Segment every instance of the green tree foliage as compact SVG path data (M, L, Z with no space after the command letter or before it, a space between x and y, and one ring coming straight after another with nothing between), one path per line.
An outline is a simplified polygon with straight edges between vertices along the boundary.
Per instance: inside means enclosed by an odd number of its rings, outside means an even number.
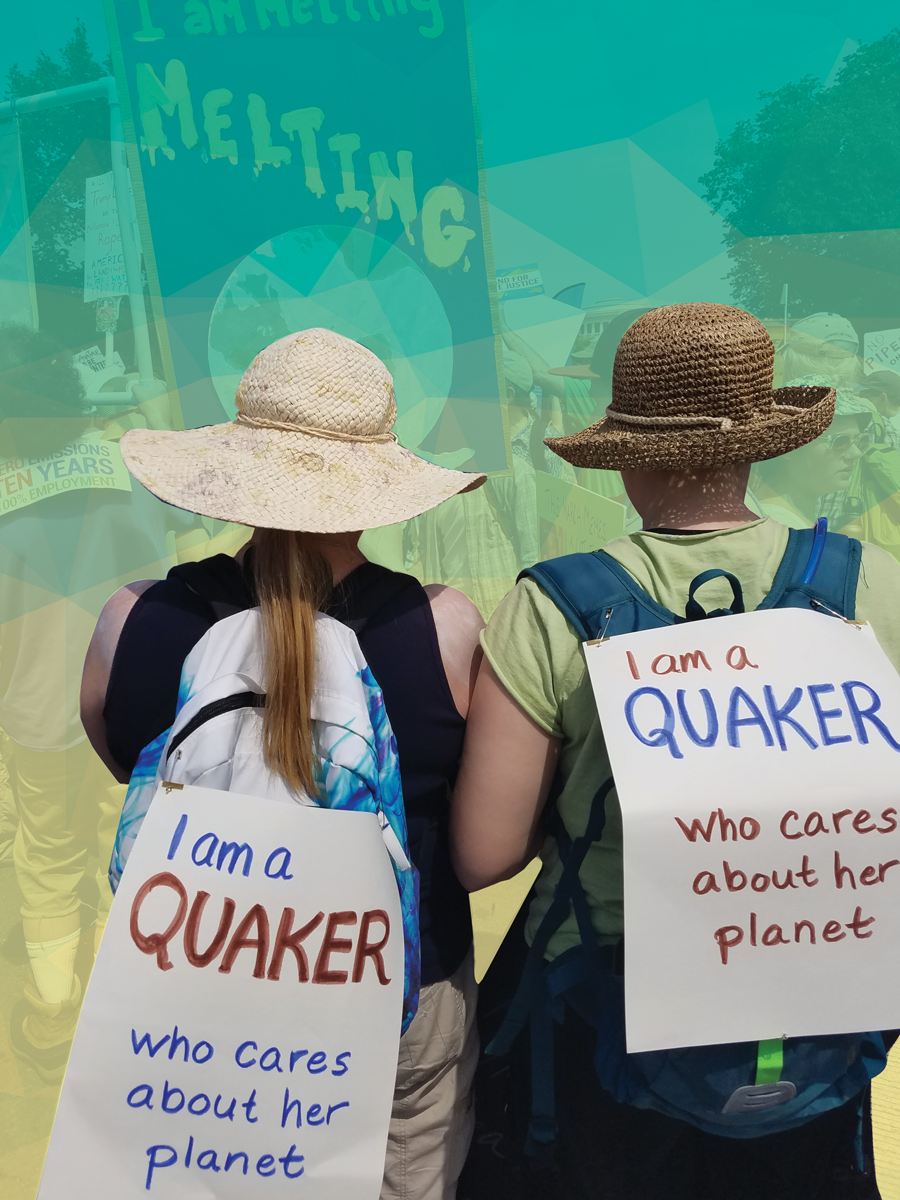
M96 99L25 115L19 120L33 248L36 282L77 287L81 281L81 267L72 257L72 250L84 233L84 178L110 170L109 145L109 110L105 99ZM59 51L58 62L42 51L31 71L22 71L16 63L7 71L5 99L19 98L89 82L111 73L111 62L97 63L87 41L85 25L77 21L71 36Z
M843 64L831 87L810 76L760 96L762 107L752 119L739 122L730 136L718 142L713 170L701 178L707 202L727 221L725 236L731 267L728 277L737 301L760 316L778 315L782 286L788 283L793 315L825 310L858 317L900 314L900 116L900 28L878 41L860 46Z

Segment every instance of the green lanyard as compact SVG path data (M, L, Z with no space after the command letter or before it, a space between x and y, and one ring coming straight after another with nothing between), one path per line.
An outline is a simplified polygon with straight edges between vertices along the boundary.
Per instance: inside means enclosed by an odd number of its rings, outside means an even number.
M781 1038L759 1041L755 1084L758 1085L778 1082L783 1068L783 1042Z

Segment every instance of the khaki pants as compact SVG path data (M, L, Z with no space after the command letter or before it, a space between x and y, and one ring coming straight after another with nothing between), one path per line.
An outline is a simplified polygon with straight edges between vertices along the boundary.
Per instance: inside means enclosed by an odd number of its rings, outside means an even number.
M101 854L96 876L99 893L99 919L105 921L112 899L107 877L108 862L126 788L116 782L86 740L63 752L41 752L25 748L5 738L4 755L9 755L7 766L16 779L18 821L13 852L18 884L23 898L22 916L31 920L63 917L78 913L80 905L78 889L87 865L89 843L98 842Z
M477 990L475 978L472 950L452 978L422 988L417 1015L401 1041L381 1200L455 1200L457 1180L466 1160L474 1124L472 1087L479 1049L475 1017Z

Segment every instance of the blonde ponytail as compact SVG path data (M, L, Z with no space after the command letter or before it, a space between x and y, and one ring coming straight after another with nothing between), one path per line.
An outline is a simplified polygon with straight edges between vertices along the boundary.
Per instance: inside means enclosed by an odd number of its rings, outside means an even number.
M318 796L315 767L310 705L315 679L315 615L332 588L331 572L326 562L301 534L293 531L257 529L253 544L253 572L262 618L267 698L263 731L265 759L272 770L282 776L291 787L312 797Z

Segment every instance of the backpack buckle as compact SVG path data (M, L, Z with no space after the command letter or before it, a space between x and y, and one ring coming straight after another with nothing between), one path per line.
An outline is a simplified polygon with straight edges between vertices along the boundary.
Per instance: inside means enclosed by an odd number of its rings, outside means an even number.
M732 1115L753 1113L778 1106L794 1098L798 1092L795 1085L789 1081L781 1080L776 1082L756 1085L747 1085L737 1088L729 1098L722 1110L722 1114Z

